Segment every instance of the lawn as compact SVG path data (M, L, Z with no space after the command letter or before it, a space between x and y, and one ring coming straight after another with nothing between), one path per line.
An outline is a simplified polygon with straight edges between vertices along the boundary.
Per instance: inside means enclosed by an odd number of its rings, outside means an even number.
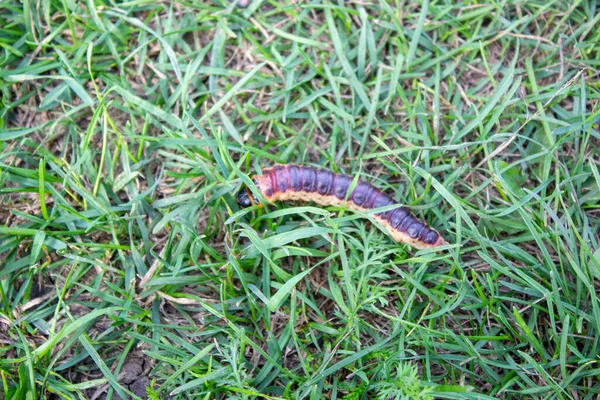
M237 399L255 398L278 399L597 399L600 395L600 28L600 1L506 0L498 2L461 1L229 1L3 0L0 13L0 398L13 399ZM294 163L329 169L371 182L441 233L449 244L438 251L418 250L394 241L368 213L295 201L240 209L235 195L254 173L278 163Z

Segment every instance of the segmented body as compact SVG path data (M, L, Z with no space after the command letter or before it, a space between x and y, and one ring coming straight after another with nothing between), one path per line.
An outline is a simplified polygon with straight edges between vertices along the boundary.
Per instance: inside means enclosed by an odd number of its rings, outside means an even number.
M369 183L359 180L352 192L348 193L353 180L349 175L331 173L331 171L311 167L289 164L263 169L263 176L253 175L254 181L266 200L272 202L291 200L309 201L325 206L330 205L341 206L358 211L366 211L396 204L391 198ZM422 249L438 247L447 243L439 233L417 218L406 208L406 207L399 205L391 210L372 215L389 233L396 241L409 244L415 248ZM246 196L253 200L251 194L248 190Z

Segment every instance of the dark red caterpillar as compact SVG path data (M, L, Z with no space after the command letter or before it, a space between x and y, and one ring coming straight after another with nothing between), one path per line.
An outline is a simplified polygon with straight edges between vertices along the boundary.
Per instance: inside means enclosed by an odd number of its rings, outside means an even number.
M266 200L270 202L293 200L311 201L321 205L343 206L356 211L366 211L395 204L391 198L369 183L359 180L352 192L348 193L352 180L349 176L307 166L290 165L276 165L271 168L263 169L263 176L254 175L252 179ZM404 206L399 205L391 210L372 215L390 234L396 241L409 244L418 249L434 248L447 243L437 231L418 219ZM243 188L237 198L238 204L244 208L258 203L248 188Z

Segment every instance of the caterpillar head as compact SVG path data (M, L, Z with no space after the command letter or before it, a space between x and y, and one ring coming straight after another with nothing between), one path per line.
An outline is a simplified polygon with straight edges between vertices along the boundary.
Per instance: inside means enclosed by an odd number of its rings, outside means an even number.
M240 207L244 208L259 204L259 202L253 195L248 187L245 186L241 188L241 189L237 196L237 202ZM256 179L252 179L256 186L258 183Z
M249 207L254 204L254 202L251 194L247 187L243 187L238 194L237 198L237 202L240 207L244 208Z

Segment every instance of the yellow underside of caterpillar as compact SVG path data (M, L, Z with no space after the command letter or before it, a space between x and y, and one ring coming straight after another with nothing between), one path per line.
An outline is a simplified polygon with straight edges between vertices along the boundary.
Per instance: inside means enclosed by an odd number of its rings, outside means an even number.
M341 200L333 195L322 195L318 193L302 191L296 191L288 190L284 192L276 192L271 196L267 196L262 189L261 191L266 200L270 202L285 201L295 201L312 202L324 206L338 206L360 212L369 212L370 210L359 206L351 201ZM411 238L408 234L393 228L388 221L376 215L371 215L373 219L377 221L392 237L395 241L408 244L417 249L429 249L439 247L448 243L440 235L437 241L433 244L428 244L416 239ZM260 177L259 179L259 189L260 187Z

